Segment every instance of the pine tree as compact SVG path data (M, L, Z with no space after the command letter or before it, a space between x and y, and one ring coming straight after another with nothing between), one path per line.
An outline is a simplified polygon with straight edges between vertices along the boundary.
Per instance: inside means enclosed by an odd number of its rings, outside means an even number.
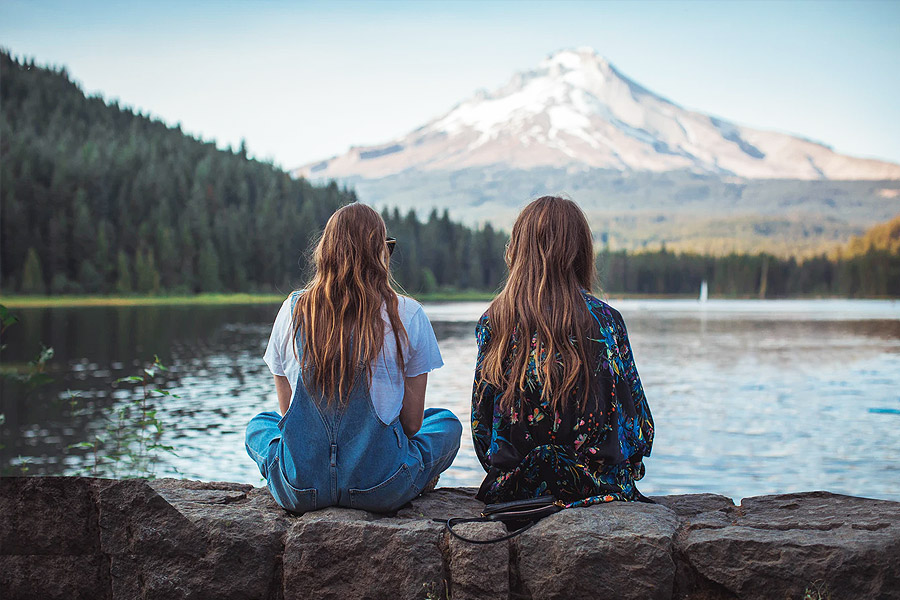
M21 290L23 294L44 294L46 291L40 260L35 249L32 247L28 249L24 266L23 271Z
M76 193L73 205L73 215L72 230L73 246L70 252L71 256L78 260L88 257L93 257L96 247L97 232L91 216L86 193L83 189L79 189Z
M117 293L124 294L130 294L133 290L132 280L128 258L124 251L120 250L117 256L117 278L115 288Z
M100 276L102 283L100 288L89 291L100 292L104 292L107 288L107 283L113 270L109 241L107 232L109 228L107 221L101 220L97 228L98 232L96 242L95 252L93 258L93 264Z
M438 284L434 273L427 267L423 267L421 269L420 282L421 280L420 289L421 293L430 293L435 292L438 288Z
M219 271L219 262L217 254L211 242L208 241L201 250L198 262L198 273L200 281L201 290L208 292L216 292L220 291L222 286Z
M157 227L155 240L159 258L159 265L160 281L162 286L169 288L176 284L179 277L179 261L178 250L176 244L175 234L171 227L161 224Z
M160 276L156 268L153 251L141 249L138 253L135 260L135 271L136 289L139 293L150 294L157 294L160 290Z
M103 279L101 275L94 265L89 259L84 259L79 266L78 275L78 281L81 285L86 293L97 293L102 292L104 285Z

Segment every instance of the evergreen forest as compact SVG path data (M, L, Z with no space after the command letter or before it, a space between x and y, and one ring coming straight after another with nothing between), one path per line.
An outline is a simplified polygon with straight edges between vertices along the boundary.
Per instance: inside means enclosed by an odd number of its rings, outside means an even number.
M633 254L604 251L598 253L596 263L601 287L608 294L672 294L697 295L703 281L707 280L710 295L725 297L778 298L803 296L878 297L900 297L900 215L889 222L875 226L863 236L854 238L844 247L836 250L830 255L823 255L802 260L762 254L733 254L718 256L668 252L664 248L658 251Z
M96 97L87 97L64 69L46 68L0 53L0 284L4 293L41 294L187 294L201 292L286 292L303 282L311 248L328 217L340 206L357 201L354 193L335 185L315 186L268 163L248 158L245 147L225 151L154 119ZM414 213L384 212L390 233L399 239L394 272L399 283L412 293L442 289L492 289L502 277L505 235L487 226L478 230L466 227L434 212L424 222Z
M155 119L99 97L87 97L63 68L46 68L1 51L0 56L0 291L5 294L187 294L203 292L285 292L300 285L308 274L307 257L326 220L338 207L357 200L354 192L332 183L321 187L292 177L275 165L249 158L245 147L224 150ZM856 297L900 297L900 220L899 216L829 254L803 260L760 254L703 255L663 250L633 254L602 249L596 256L601 289L612 294L696 294L705 279L712 295L735 297L835 296ZM392 262L396 281L409 293L473 290L497 291L506 272L503 256L507 235L487 225L474 229L451 220L447 211L420 215L386 208L382 213L390 234L399 240Z

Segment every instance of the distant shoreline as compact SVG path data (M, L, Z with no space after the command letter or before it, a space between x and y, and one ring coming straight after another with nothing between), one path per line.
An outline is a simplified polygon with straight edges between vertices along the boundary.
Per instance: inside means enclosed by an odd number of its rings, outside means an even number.
M252 304L273 304L282 302L286 296L275 294L199 294L195 295L151 296L144 295L122 296L83 295L37 296L0 296L0 303L10 308L84 307L146 306L161 305L229 305Z
M0 296L0 304L16 309L29 308L38 308L160 306L195 306L280 304L288 294L256 294L236 293L234 294L209 294L161 296L138 295L130 296L75 295L55 296L28 296L22 295ZM470 291L448 291L413 295L415 299L421 302L488 302L497 295L492 292ZM600 294L601 298L608 300L685 300L696 299L696 295L674 294ZM797 296L788 298L767 298L767 300L813 300L817 299L872 300L897 300L897 298L885 297L848 298L833 296ZM713 300L753 300L758 298L746 296L742 297L714 297Z

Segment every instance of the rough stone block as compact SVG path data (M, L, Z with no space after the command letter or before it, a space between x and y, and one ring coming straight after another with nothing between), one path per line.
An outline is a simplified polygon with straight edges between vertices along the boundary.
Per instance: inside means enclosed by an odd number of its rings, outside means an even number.
M85 555L100 553L100 541L95 493L96 480L85 478L47 477L32 478L20 477L0 478L0 555L35 555L42 554L65 555Z
M99 495L100 523L100 545L103 552L110 555L157 556L202 556L206 551L206 540L203 532L161 496L143 480L125 480L115 482L101 490Z
M451 578L451 596L453 600L501 600L509 597L509 541L481 545L464 542L448 534L449 544L449 563ZM503 524L496 523L468 523L455 526L454 531L467 538L477 540L494 539L508 534Z
M734 510L735 506L732 498L716 494L687 494L664 496L655 496L650 498L656 503L670 509L679 517L690 518L703 513L718 512Z
M90 555L56 555L43 554L39 555L0 555L0 599L5 600L104 600L110 598L108 560L100 554Z
M535 526L513 540L518 571L514 574L516 592L523 593L536 600L562 598L574 598L662 600L672 597L675 572L675 566L672 555L674 537L678 523L674 512L658 504L610 502L606 504L562 511L544 519Z
M305 514L294 523L287 536L284 552L284 600L327 599L420 599L429 594L437 598L443 598L447 578L441 549L443 530L440 524L421 520L378 518L374 515L345 509L329 509Z
M155 524L144 529L139 540L121 546L128 548L143 547L146 551L115 553L110 560L114 598L231 598L235 599L278 598L281 592L281 557L285 535L293 518L275 504L268 492L254 494L253 486L232 483L161 480L150 483L151 492L135 490L120 491L142 519ZM157 552L162 548L153 534L159 530L173 532L172 552ZM161 506L157 497L166 503Z
M744 499L730 523L714 527L691 522L679 539L680 550L700 579L693 587L719 590L725 596L744 599L801 598L807 589L818 588L834 600L862 598L900 598L900 514L897 503L837 495L825 491Z

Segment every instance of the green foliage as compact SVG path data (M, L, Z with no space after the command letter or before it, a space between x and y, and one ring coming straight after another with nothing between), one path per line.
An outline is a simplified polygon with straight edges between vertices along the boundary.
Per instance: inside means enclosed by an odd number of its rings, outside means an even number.
M433 293L437 290L437 280L433 272L428 268L426 267L421 270L421 291L426 294Z
M167 370L156 355L154 361L139 374L117 380L116 384L140 386L140 392L115 411L108 421L102 432L94 436L92 440L70 445L67 450L79 449L89 451L92 458L92 465L83 471L94 476L133 477L153 478L160 454L164 452L174 453L174 448L161 443L164 427L154 406L155 401L168 397L177 397L156 384L156 380ZM16 384L26 396L34 390L54 380L45 370L54 353L52 348L42 347L41 353L23 368L5 368L0 371L0 375L6 382ZM0 350L4 350L3 335L9 327L19 321L4 305L0 304ZM29 471L27 459L19 457L12 464L13 472L24 475ZM70 408L74 414L78 409L77 395L70 392ZM0 412L0 428L5 424L5 416ZM4 473L10 469L2 468Z
M427 600L449 600L450 596L449 587L446 580L442 580L439 584L438 582L423 583L424 599Z
M42 349L35 358L23 367L15 366L5 366L0 369L0 376L7 381L17 385L20 389L17 393L28 395L37 388L52 382L53 378L45 372L47 365L54 355L54 350L42 345ZM0 304L0 352L7 347L3 340L3 336L8 328L19 321L4 305Z
M860 237L853 237L839 255L846 257L857 257L873 251L879 251L895 255L900 255L900 214L888 222L879 224L873 227Z
M178 397L168 391L157 386L155 382L167 369L156 355L152 364L142 370L141 374L120 378L115 384L140 386L140 392L117 409L107 422L101 433L94 435L93 439L69 445L66 450L87 451L91 463L82 471L91 476L154 478L160 455L164 453L175 454L175 448L162 443L164 425L158 417L154 402L169 397ZM70 394L70 405L73 411L77 410L78 401L75 395Z
M11 387L13 393L22 394L27 397L34 390L53 381L52 377L45 372L47 364L52 358L54 354L53 349L42 346L42 349L36 358L31 361L24 368L3 366L0 362L0 378L20 388ZM8 328L18 322L18 318L10 312L6 306L0 304L0 352L6 348L3 336ZM27 461L19 457L16 466L19 473L24 475L28 470ZM0 428L5 424L5 415L0 412ZM5 472L6 468L0 468L0 474ZM5 447L1 442L0 449Z
M2 336L8 327L18 322L18 318L10 312L8 308L4 305L0 304L0 342L2 341ZM0 343L0 352L6 347L1 343Z
M832 596L826 584L820 581L817 581L806 587L800 600L831 600Z

